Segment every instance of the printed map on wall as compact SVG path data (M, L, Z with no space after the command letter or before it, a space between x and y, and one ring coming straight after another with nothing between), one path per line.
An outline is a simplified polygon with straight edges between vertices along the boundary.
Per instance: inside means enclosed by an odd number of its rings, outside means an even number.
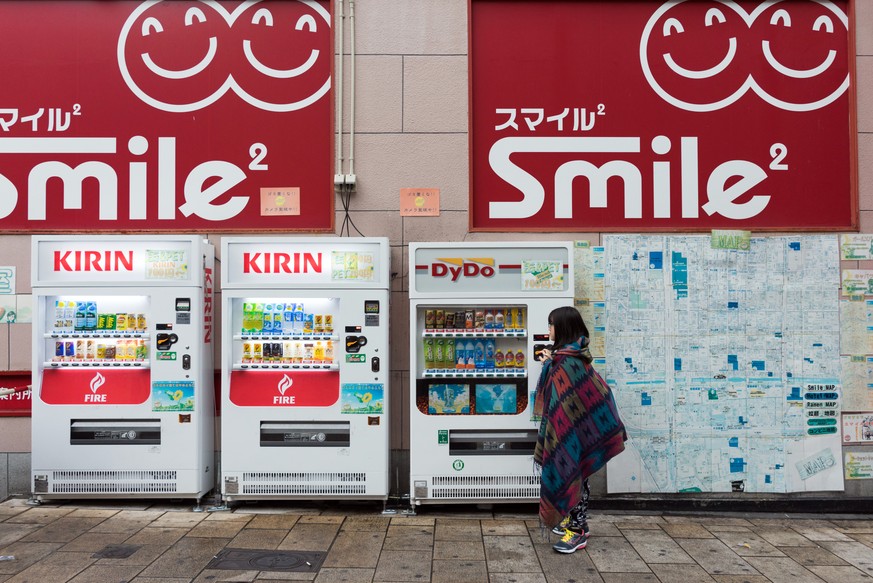
M606 298L606 372L630 436L627 451L608 464L608 492L787 492L844 489L840 436L839 253L836 235L752 238L749 251L713 249L708 236L672 236L606 235L603 250Z

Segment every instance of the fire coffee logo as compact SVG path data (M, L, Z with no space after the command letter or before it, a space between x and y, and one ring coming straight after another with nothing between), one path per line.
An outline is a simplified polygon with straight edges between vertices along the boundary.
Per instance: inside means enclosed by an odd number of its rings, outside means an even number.
M90 382L90 386L91 394L85 393L84 400L87 403L106 402L107 394L97 394L98 389L104 385L106 381L104 376L99 372L97 372Z
M332 52L330 42L330 13L314 0L269 3L251 0L242 3L231 12L214 0L185 1L184 18L178 7L182 2L165 3L160 0L151 0L140 5L125 22L118 41L117 57L121 73L130 90L144 102L160 110L171 112L190 112L209 106L231 90L248 104L267 111L285 112L303 109L320 99L329 91Z
M295 396L289 395L285 395L286 391L292 386L293 380L286 374L284 374L277 385L277 388L281 396L274 396L273 400L273 404L295 404Z
M849 75L840 64L846 63L848 16L829 0L810 0L799 2L766 0L749 13L734 0L715 0L699 1L673 0L661 6L648 21L641 38L640 56L643 72L651 88L668 103L687 111L706 112L722 109L737 101L750 90L772 106L789 111L812 111L831 104L849 88Z

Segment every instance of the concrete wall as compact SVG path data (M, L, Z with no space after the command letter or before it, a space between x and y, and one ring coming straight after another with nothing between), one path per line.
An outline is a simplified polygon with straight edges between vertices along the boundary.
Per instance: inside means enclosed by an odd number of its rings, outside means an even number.
M392 494L404 494L408 488L409 408L408 299L407 244L414 241L580 240L600 243L601 233L468 233L468 105L467 0L357 0L356 5L356 107L355 170L358 180L357 192L351 196L351 214L357 228L367 236L388 236L392 247L392 283L391 402ZM861 232L873 233L873 1L856 0L857 75L853 82L857 91L859 168L859 201ZM26 418L0 418L0 500L8 495L29 494L30 419ZM0 326L0 370L30 370L31 325L23 323ZM398 210L399 189L406 187L433 187L441 190L441 213L439 217L402 218ZM28 236L0 235L0 266L17 266L18 294L30 295L30 249ZM847 484L846 496L873 496L873 485L866 481ZM872 262L844 262L844 268L873 268ZM346 90L349 83L350 59L347 55L344 62ZM595 494L606 490L602 479L594 481ZM337 200L337 234L344 218ZM220 233L207 234L219 251ZM348 144L349 119L346 114L343 126ZM349 111L347 90L343 112ZM220 313L214 329L220 331ZM215 305L221 306L219 289ZM216 341L216 363L220 340Z

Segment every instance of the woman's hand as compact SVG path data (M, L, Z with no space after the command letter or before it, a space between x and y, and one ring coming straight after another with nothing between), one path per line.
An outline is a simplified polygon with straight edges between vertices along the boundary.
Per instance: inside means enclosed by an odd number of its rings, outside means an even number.
M552 359L552 353L550 349L545 348L543 349L542 350L542 356L541 360L543 361L547 361Z

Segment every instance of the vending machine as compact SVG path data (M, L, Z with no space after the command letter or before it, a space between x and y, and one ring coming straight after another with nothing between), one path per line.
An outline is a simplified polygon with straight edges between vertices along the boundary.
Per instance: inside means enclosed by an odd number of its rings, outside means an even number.
M221 493L225 502L261 499L387 499L389 487L388 395L389 363L388 329L390 264L387 238L241 238L223 238L221 246L223 311L222 334Z
M535 501L540 497L539 479L532 462L539 422L533 415L534 392L541 365L536 357L549 343L547 319L551 309L573 304L572 243L412 243L409 249L410 297L410 500L413 505L429 503L518 502Z
M213 247L199 236L118 235L88 236L38 236L32 238L32 280L34 303L32 386L32 490L34 502L52 498L192 498L198 501L215 486L213 354Z

